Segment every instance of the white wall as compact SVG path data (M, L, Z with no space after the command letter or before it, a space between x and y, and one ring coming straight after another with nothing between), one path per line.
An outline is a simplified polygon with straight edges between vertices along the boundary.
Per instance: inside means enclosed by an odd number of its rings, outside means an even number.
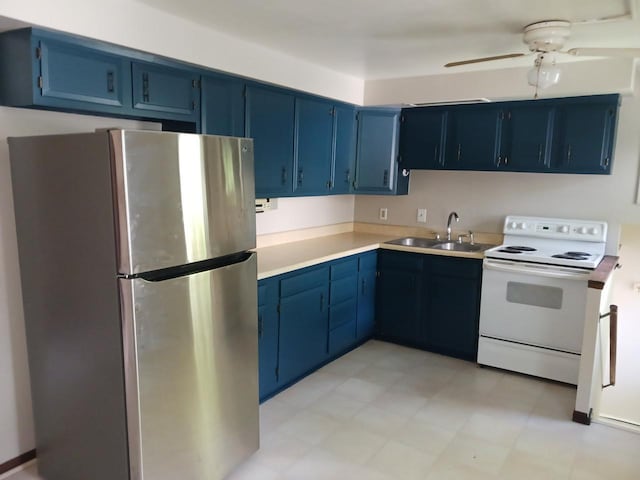
M27 2L7 1L0 3L0 15L18 21L97 39L180 60L325 96L362 105L364 87L364 81L267 48L222 34L187 20L181 19L133 0L114 0L102 2L81 0L31 0Z
M277 200L278 209L263 213L257 214L256 226L257 234L261 235L299 229L323 226L353 221L354 211L354 195L338 195L336 196L318 197L282 198Z
M536 90L527 84L527 74L529 67L514 68L454 73L438 75L392 79L370 80L366 82L364 105L394 105L487 98L494 101L513 99L532 99ZM580 61L560 64L561 76L559 83L538 92L539 98L587 95L617 92L627 94L633 93L635 67L633 58L612 58L612 59Z
M0 464L34 448L34 441L29 380L16 238L7 137L47 134L92 131L96 128L102 128L119 126L130 128L159 128L156 124L133 121L0 107Z
M611 294L611 302L619 306L618 344L617 359L616 386L604 390L600 402L600 415L620 420L640 426L640 351L639 347L640 343L640 223L622 226L620 261L622 269L616 272L615 281Z

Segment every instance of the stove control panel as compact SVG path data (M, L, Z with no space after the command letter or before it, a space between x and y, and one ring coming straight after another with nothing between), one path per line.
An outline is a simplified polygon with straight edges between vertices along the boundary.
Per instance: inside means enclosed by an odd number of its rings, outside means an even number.
M575 240L591 242L605 242L607 233L607 223L605 222L551 218L543 217L533 217L507 216L505 220L503 231L504 235L517 235L522 236L555 239Z

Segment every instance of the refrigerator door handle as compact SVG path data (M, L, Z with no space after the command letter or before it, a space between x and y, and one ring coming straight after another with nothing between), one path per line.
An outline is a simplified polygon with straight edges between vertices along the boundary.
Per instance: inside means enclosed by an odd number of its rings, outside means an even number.
M255 253L251 252L241 252L225 256L184 265L146 272L137 275L131 278L141 278L148 281L157 282L210 270L214 270L245 262Z

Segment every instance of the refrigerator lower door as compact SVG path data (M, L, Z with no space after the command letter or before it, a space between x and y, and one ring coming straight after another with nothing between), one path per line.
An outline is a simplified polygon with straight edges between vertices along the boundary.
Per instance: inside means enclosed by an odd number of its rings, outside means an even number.
M256 256L255 252L244 261L216 269L156 282L139 279L120 279L123 308L123 333L128 424L132 480L216 480L224 478L234 467L259 448L257 340L257 315Z

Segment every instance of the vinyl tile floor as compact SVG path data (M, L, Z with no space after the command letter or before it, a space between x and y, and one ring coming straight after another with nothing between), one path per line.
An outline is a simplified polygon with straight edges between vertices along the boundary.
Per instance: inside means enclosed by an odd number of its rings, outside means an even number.
M472 363L378 341L371 341L319 370L261 405L261 449L231 475L228 480L463 480L468 479L551 480L640 479L640 435L598 424L584 426L571 422L576 392L572 387L489 368L482 368ZM9 480L40 480L35 466L11 476Z

